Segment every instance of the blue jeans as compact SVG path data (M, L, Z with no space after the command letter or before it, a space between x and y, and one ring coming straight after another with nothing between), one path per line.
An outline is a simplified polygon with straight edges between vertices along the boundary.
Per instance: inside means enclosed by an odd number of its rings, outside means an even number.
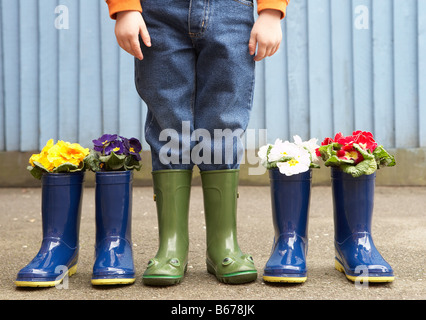
M167 169L192 169L195 164L202 171L239 168L244 151L241 138L247 127L253 100L255 64L249 53L248 44L254 21L253 1L246 0L142 0L143 15L152 40L152 47L148 48L141 42L144 59L140 61L136 59L135 80L138 93L148 106L148 112L145 127L146 141L151 147L153 171Z

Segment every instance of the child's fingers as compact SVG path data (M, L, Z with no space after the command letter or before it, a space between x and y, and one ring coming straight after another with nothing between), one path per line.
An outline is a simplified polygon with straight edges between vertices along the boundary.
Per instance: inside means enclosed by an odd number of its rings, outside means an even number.
M140 48L139 42L138 40L136 44L133 40L129 39L124 39L126 40L118 40L118 43L121 48L128 53L137 58L140 60L144 59L143 58L142 52Z
M259 44L258 43L257 53L255 57L254 58L255 61L260 61L265 58L267 53L267 49L265 45Z
M257 53L255 57L254 58L255 61L260 61L265 58L268 57L273 56L279 48L280 47L280 43L276 44L275 42L271 42L261 43L261 41L258 45Z
M140 27L140 35L144 44L148 47L151 47L151 39L148 30L144 21L143 22Z
M268 47L267 52L267 57L271 57L276 51L276 45L274 44L272 44Z
M256 52L256 48L257 42L256 38L257 38L255 33L252 32L250 38L248 48L249 46L249 53L250 55L254 55Z
M278 45L276 45L273 51L272 55L273 55L279 50L280 46L281 41L280 43L279 41Z
M136 37L136 39L134 38L129 41L129 48L131 52L130 53L138 59L141 60L143 60L143 56L138 37Z

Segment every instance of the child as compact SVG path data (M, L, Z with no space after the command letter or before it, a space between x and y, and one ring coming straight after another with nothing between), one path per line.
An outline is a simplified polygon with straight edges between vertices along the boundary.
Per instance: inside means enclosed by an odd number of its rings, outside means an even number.
M253 0L107 0L111 18L116 19L116 36L120 47L135 57L135 79L137 90L149 108L145 128L147 142L151 146L154 190L157 208L160 243L156 257L150 260L142 281L148 285L171 285L181 282L187 267L188 251L188 214L192 171L194 164L200 168L205 211L207 244L206 269L223 283L244 283L254 281L258 276L252 257L242 253L237 242L236 225L237 192L239 167L242 151L240 137L247 127L252 106L255 62L272 55L278 50L282 38L281 23L289 0L257 0L259 18L254 23Z

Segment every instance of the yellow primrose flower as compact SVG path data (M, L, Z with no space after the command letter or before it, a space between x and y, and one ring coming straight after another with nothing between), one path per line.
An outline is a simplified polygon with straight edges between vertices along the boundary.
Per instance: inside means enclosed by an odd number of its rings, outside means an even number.
M30 164L34 167L34 162L40 163L47 171L52 172L56 168L66 163L70 163L78 167L84 159L89 153L89 149L81 147L79 144L75 143L71 144L71 143L59 140L55 145L53 139L50 139L42 150L40 154L33 154L29 160Z

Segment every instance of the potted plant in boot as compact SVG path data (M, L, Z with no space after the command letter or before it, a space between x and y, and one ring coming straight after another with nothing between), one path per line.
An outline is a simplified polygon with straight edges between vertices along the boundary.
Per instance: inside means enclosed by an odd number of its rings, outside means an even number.
M128 139L117 135L106 134L99 138L93 140L94 146L86 160L88 168L96 174L95 198L96 216L96 234L95 259L91 283L95 285L108 285L131 284L135 282L135 273L133 261L131 233L132 205L132 192L133 170L140 170L141 166L140 162L141 158L140 153L142 149L139 139L134 138Z
M262 163L269 171L274 232L274 239L270 257L264 268L263 279L266 282L299 283L305 282L307 278L306 258L308 246L308 220L310 199L312 168L318 168L317 159L315 152L317 139L313 139L303 142L299 136L294 136L294 143L277 139L273 145L269 144L260 148L258 154Z
M41 180L42 194L41 204L42 220L42 241L41 246L37 254L29 264L19 271L15 283L19 287L52 287L60 284L65 277L73 275L77 268L79 245L79 231L85 166L84 159L89 153L89 149L82 148L79 144L59 141L55 144L51 138L39 154L33 154L29 160L30 165L28 169L35 178Z
M380 254L374 244L371 232L372 217L373 213L376 172L381 166L395 166L395 158L374 140L372 133L363 131L355 131L349 136L345 136L341 133L337 133L334 138L326 138L317 150L317 155L322 158L326 166L331 167L332 190L333 198L335 238L335 268L344 273L350 281L389 282L394 281L394 274L391 267Z

